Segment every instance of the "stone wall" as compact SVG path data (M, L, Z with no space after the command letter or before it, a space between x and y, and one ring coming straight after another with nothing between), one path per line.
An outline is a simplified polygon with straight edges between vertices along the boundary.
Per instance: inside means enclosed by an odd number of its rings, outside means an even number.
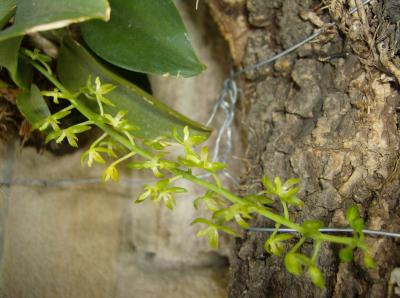
M190 187L188 194L179 198L176 210L172 212L149 201L137 206L132 201L141 192L143 184L151 182L153 178L141 174L124 173L121 183L94 183L101 175L100 168L82 169L79 162L81 151L60 157L47 152L38 153L32 148L25 148L3 143L0 147L0 175L2 182L12 181L11 186L1 186L0 234L1 280L0 296L12 298L26 297L30 298L63 297L85 298L90 297L226 297L227 272L226 247L219 252L211 251L204 240L195 238L196 228L189 225L197 215L192 206L193 197L203 192ZM166 101L184 114L204 123L209 115L227 71L223 66L225 59L223 45L203 4L198 11L194 11L194 2L189 4L182 0L177 2L201 60L208 65L208 69L199 76L191 79L151 78L154 95Z

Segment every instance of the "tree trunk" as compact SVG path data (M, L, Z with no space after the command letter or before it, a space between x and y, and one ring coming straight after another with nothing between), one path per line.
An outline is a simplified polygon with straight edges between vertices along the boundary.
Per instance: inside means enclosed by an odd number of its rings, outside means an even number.
M300 223L307 219L322 219L327 227L345 227L344 210L354 203L359 207L369 229L400 231L399 204L399 138L397 110L399 103L398 61L394 21L399 17L384 11L392 1L385 1L386 7L382 7L373 1L360 13L349 14L346 1L277 0L217 1L210 0L209 4L215 19L229 43L236 63L246 67L276 54L311 35L316 27L332 22L336 23L315 40L274 63L246 73L242 83L246 130L248 134L247 171L243 176L243 195L261 191L260 179L264 175L286 178L297 177L301 179L301 198L306 203L301 209L291 209L291 218ZM230 297L387 297L390 272L400 264L399 241L382 237L366 238L377 265L376 269L368 270L363 267L361 255L355 254L354 262L340 263L338 257L339 246L325 244L318 260L326 280L326 290L317 289L307 278L296 278L285 270L282 258L272 256L264 251L263 244L268 234L249 232L236 243L231 259ZM271 227L273 223L258 217L252 224L261 227ZM236 20L245 20L232 27Z

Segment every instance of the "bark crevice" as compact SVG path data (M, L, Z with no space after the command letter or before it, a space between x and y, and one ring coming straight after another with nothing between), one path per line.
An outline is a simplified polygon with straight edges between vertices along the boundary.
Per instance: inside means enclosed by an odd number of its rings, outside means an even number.
M250 131L246 158L249 166L242 180L244 194L260 190L261 175L278 176L284 178L299 177L301 181L301 197L305 202L303 209L291 209L291 218L298 222L308 219L322 219L327 226L345 227L344 210L353 203L357 203L370 229L399 230L399 141L397 108L400 102L399 89L396 74L388 63L383 63L381 50L372 51L374 40L365 35L365 20L370 22L368 30L376 30L378 36L382 36L376 17L381 21L381 25L388 30L390 20L379 18L378 11L383 8L374 0L361 19L357 13L350 15L344 1L324 1L329 7L329 13L318 9L319 1L300 1L278 0L273 1L249 0L234 2L242 7L249 26L242 64L246 68L289 47L310 35L314 28L312 24L336 22L338 30L329 29L317 39L274 63L246 73L242 86L247 107L245 122ZM326 244L318 260L327 280L327 288L323 290L316 289L306 277L297 279L285 271L282 258L268 255L262 248L267 235L259 233L247 233L243 239L236 241L231 260L231 270L230 297L386 297L391 270L400 265L399 243L392 239L382 238L367 238L378 267L373 270L366 270L362 265L362 256L356 253L354 262L348 264L339 263L337 255L339 246ZM251 223L255 226L272 226L268 220L257 218ZM314 12L318 18L312 23L301 18L307 12ZM387 47L395 54L398 50L394 41L387 40ZM396 66L398 61L397 55L388 55L391 63Z

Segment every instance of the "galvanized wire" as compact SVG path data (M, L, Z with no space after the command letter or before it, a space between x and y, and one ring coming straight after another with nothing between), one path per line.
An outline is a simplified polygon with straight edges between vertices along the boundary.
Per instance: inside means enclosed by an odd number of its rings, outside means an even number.
M214 122L219 110L223 111L225 115L223 122L218 128L212 152L212 161L226 163L233 147L232 136L232 124L236 111L236 105L238 98L238 93L239 93L236 82L234 79L234 73L231 69L230 75L224 82L222 90L220 92L218 99L213 108L210 116L205 126L209 126ZM235 184L239 184L238 179L232 175L226 168L222 173ZM201 178L209 177L211 175L207 173L199 176Z
M217 137L215 141L213 160L216 161L226 162L232 148L232 121L235 114L235 106L237 101L238 91L235 78L244 73L258 69L275 61L296 50L305 44L313 40L322 34L323 30L319 29L305 39L272 57L236 71L237 72L231 71L229 78L225 80L223 89L222 89L219 97L212 111L211 116L206 125L209 126L215 118L218 110L221 109L225 112L225 120L218 130ZM367 235L374 235L400 238L400 234L398 233L365 229L363 232ZM323 228L319 230L323 233L353 233L353 229L327 228ZM255 232L273 232L275 228L264 228L252 227L247 230ZM220 155L222 140L225 131L226 135L225 148L223 155ZM296 231L292 229L278 229L279 232L295 233ZM355 13L358 9L355 7L349 10L350 15L351 14ZM363 5L369 4L371 0L363 1ZM233 182L238 181L234 177ZM226 170L224 173L230 174Z
M104 184L104 180L98 177L81 178L61 179L45 179L25 177L19 177L11 180L0 180L0 186L17 186L38 187L49 188L56 187L54 188L63 187L67 187L83 185L87 185ZM118 183L122 185L128 186L133 185L142 185L158 181L154 179L133 179L125 178L121 177Z
M240 75L247 72L259 69L259 68L272 63L277 60L294 51L313 40L322 34L324 30L321 29L317 30L311 35L285 50L267 59L241 69L235 71L231 70L228 78L224 82L223 87L220 93L217 101L212 110L211 115L205 126L210 126L215 118L219 110L222 110L225 114L225 119L218 129L213 151L213 161L226 162L232 150L232 123L235 115L236 105L238 98L238 88L235 79ZM236 184L239 184L239 180L233 176L226 170L222 173ZM357 11L357 6L349 10L349 13L352 14ZM363 5L367 5L371 1L369 0L363 1ZM198 176L203 178L211 175L205 174ZM222 146L224 146L224 150L221 155ZM225 137L225 142L222 141Z
M376 230L364 229L363 232L364 234L372 236L382 236L387 237L400 238L400 233L390 232L380 230ZM347 228L322 228L318 230L322 233L326 233L330 234L331 233L335 234L340 233L354 233L353 229ZM275 228L250 227L248 230L252 232L256 232L271 233L275 231ZM296 230L287 228L281 228L277 230L280 233L298 233Z

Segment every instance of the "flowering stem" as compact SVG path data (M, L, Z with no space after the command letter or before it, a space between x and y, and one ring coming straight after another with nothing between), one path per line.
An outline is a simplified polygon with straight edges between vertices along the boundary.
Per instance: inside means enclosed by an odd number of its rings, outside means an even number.
M103 122L103 117L90 111L86 106L82 105L76 100L76 96L72 95L58 80L41 65L34 61L30 61L34 68L35 68L59 89L62 93L66 94L67 100L84 116L107 134L132 152L113 163L114 165L131 157L136 154L146 159L152 160L153 156L149 153L136 145L124 136ZM200 178L184 170L176 168L168 168L167 170L173 174L181 177L195 184L199 185L224 197L232 203L241 205L245 203L240 197L218 185L216 185ZM278 225L282 225L295 230L301 234L304 234L305 230L302 226L291 221L287 218L286 209L285 212L285 216L279 215L267 209L258 209L257 213L273 221ZM359 247L361 242L349 237L332 235L317 233L308 237L316 241L320 242L324 241ZM305 240L304 235L300 240L300 246Z
M133 152L133 151L129 153L117 160L113 162L110 166L115 166L120 163L134 156L135 154L136 156L136 152Z
M92 148L92 149L96 147L101 141L105 139L108 135L109 134L105 133L101 136L91 144L90 148Z
M104 114L104 112L102 104L99 98L96 96L96 100L100 110L100 115L103 116Z

